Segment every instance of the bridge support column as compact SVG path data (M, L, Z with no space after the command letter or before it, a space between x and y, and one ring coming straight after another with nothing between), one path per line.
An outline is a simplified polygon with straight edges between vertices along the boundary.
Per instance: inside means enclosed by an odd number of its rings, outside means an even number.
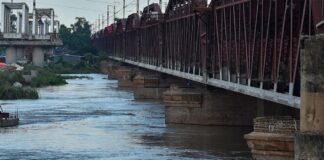
M40 47L35 47L33 50L32 57L32 61L34 65L39 66L44 66L44 52L42 48Z
M7 64L11 64L16 63L17 59L17 53L16 48L12 47L8 47L6 50L6 62Z
M121 88L125 88L129 89L133 88L133 82L132 82L134 77L136 76L136 71L130 67L125 66L122 66L118 67L115 71L117 77L118 83L118 87Z
M324 91L324 49L324 36L318 37L313 37L305 41L305 48L302 53L301 64L302 75L301 80L301 122L300 120L301 127L301 131L296 134L295 141L295 159L323 159L324 157Z
M25 56L24 52L24 48L20 47L18 47L16 52L17 54L17 61L22 60L24 60L24 56Z
M161 99L163 94L167 89L167 87L160 85L162 84L160 80L161 77L158 75L151 75L141 74L137 74L133 81L134 91L134 98L137 99Z
M165 104L166 123L169 124L171 123L180 124L212 125L231 126L248 126L252 125L253 119L257 113L255 102L250 98L246 96L241 95L232 93L222 90L215 90L211 91L206 89L180 88L172 86L169 90L165 92L163 96L163 100Z

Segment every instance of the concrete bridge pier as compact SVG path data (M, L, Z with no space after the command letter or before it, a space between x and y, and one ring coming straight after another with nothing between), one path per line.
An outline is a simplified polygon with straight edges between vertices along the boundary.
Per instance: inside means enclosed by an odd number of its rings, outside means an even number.
M45 55L43 49L40 47L35 47L33 48L32 57L32 63L37 66L44 66L44 62L45 64L44 59Z
M160 78L162 78L158 75L150 74L140 73L136 75L133 81L134 93L134 98L137 99L161 99L163 94L167 89L167 87L164 87L160 85Z
M313 37L305 41L305 48L302 53L301 64L301 118L300 125L301 123L301 128L300 132L296 134L295 139L295 159L306 159L317 160L324 159L324 92L324 36L319 36L317 37Z
M16 47L11 46L6 48L6 63L9 64L17 63L17 61L23 60L27 57L24 56L27 56L25 52L25 48L20 46L14 46ZM38 46L34 46L36 47L32 47L31 56L32 63L37 66L44 66L45 62L45 55L48 54L52 54L53 50L52 48L46 48Z
M108 77L107 75L108 79L115 80L117 79L117 72L118 68L122 65L118 62L114 61L110 60L110 61L105 62L107 63L102 63L101 65L102 71L108 75Z
M17 50L16 54L17 58L16 56L17 60L17 61L24 60L25 56L24 50L26 50L22 47L17 47L16 52Z
M251 126L253 122L253 118L257 116L257 110L256 101L249 97L237 94L232 93L224 90L219 89L215 89L211 90L203 88L180 88L176 86L172 86L170 89L165 92L163 96L163 100L165 105L166 121L167 124L183 124L206 125L233 126Z
M137 70L131 67L127 66L119 66L118 68L114 70L116 78L117 78L118 82L118 87L121 88L128 89L132 89L133 87L133 80L136 75L137 71Z
M172 84L176 84L178 86L185 87L187 86L186 81L186 80L179 78L167 75L166 74L156 73L149 72L143 69L138 72L133 81L134 89L134 98L137 99L151 99L162 100L163 94L163 93L169 89Z
M16 63L17 59L17 51L15 47L10 46L10 48L9 46L6 50L6 62L7 64L11 64Z

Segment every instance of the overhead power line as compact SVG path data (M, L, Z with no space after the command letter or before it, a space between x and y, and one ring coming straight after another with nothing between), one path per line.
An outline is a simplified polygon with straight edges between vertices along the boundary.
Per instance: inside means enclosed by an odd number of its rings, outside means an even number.
M72 6L58 4L50 3L38 2L36 3L47 5L60 7L72 9L86 11L90 12L94 12L98 13L98 11L100 12L104 12L97 9L92 9L87 7L87 8L76 7Z

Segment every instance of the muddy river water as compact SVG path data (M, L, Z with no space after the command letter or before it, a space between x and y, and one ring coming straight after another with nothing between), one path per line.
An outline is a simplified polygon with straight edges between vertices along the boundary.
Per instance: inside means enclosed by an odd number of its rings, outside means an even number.
M82 79L68 80L69 84L63 86L39 88L40 100L30 100L0 101L6 111L15 112L18 108L20 119L20 125L17 127L0 129L0 159L87 159L144 160L167 159L173 160L188 159L249 159L250 155L249 151L243 138L243 134L250 132L252 128L232 127L215 127L184 125L166 125L164 121L164 108L162 102L152 101L135 101L131 91L117 89L117 81L105 79L106 75L94 74L89 74L95 79Z

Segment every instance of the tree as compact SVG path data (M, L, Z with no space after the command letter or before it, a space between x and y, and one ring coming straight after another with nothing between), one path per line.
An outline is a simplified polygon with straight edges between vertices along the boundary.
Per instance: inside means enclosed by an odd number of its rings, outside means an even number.
M85 18L81 17L76 17L76 23L72 24L70 29L68 28L64 25L62 25L60 30L60 34L63 40L64 46L68 48L71 52L72 54L83 55L87 53L97 54L97 51L93 45L92 45L90 37L91 35L91 26L87 20Z
M70 44L72 33L71 34L71 29L67 28L64 24L60 26L59 32L61 37L63 41L64 46L68 48Z

